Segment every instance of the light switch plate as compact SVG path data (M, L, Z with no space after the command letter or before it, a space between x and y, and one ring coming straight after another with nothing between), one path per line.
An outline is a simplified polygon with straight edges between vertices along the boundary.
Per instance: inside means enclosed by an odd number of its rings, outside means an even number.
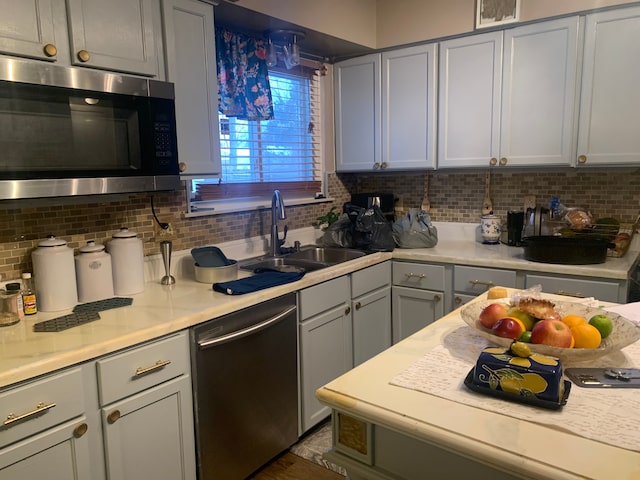
M536 205L536 199L535 195L525 195L524 198L524 211L526 212L528 208L530 208L535 209Z

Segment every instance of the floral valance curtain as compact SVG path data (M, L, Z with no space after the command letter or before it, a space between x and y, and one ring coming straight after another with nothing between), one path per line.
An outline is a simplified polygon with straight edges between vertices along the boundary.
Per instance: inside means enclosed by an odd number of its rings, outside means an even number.
M246 35L221 28L216 28L216 44L217 68L219 91L219 111L229 117L235 117L245 120L268 120L273 119L273 107L265 55L266 51L263 40L250 37Z

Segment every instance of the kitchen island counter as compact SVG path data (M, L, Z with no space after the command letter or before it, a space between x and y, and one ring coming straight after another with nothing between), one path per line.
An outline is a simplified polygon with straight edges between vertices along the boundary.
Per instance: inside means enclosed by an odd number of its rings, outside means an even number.
M591 438L576 434L562 425L569 415L577 416L569 408L583 404L577 400L586 389L573 386L566 406L557 412L504 402L517 408L525 408L532 419L541 414L539 422L501 413L496 408L496 400L470 392L462 385L463 375L455 382L460 395L469 395L474 399L466 403L454 395L431 394L411 388L403 388L395 380L401 373L409 371L425 357L440 350L452 350L452 338L464 330L471 330L462 319L458 309L328 384L317 391L318 400L333 409L334 442L339 444L327 456L335 463L345 466L352 479L445 478L539 479L576 479L627 480L640 478L640 454L637 447L633 450L598 441L598 430L591 432ZM640 354L634 343L610 360L618 365L623 357L628 366L640 366ZM599 432L608 432L610 438L625 433L613 425L598 425ZM619 392L623 390L629 402L637 407L638 389L614 389ZM472 369L470 348L460 354ZM550 299L567 300L550 294ZM483 301L487 297L482 294L476 301ZM627 428L638 428L633 421ZM341 421L346 428L337 428Z

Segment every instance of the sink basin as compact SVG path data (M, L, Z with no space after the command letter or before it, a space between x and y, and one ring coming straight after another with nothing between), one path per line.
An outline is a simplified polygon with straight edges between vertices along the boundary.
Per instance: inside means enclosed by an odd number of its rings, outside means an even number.
M358 250L351 249L324 247L307 247L299 251L276 257L261 257L240 262L240 268L247 270L268 269L283 271L312 271L324 268L357 258L367 255L366 253Z
M240 268L253 271L261 269L268 269L286 272L287 271L298 271L302 270L307 271L312 271L328 267L331 265L321 262L316 262L308 260L288 258L286 255L282 257L264 257L240 263Z
M361 257L366 255L366 253L359 250L344 248L320 247L312 247L310 248L305 248L299 251L287 255L287 259L302 259L317 262L327 263L333 265Z

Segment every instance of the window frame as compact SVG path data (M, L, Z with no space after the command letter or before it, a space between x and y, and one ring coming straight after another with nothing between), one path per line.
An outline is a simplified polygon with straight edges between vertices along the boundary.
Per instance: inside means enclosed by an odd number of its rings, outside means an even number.
M306 77L312 82L309 93L311 104L311 118L314 124L315 136L310 145L314 152L313 155L314 181L288 182L240 182L225 183L221 181L221 175L206 177L189 178L185 183L186 197L189 208L186 216L196 216L266 208L270 208L272 192L276 187L282 191L288 205L298 204L323 203L331 200L327 196L326 168L324 162L323 148L324 134L321 129L324 113L322 107L325 83L331 80L325 77L327 69L323 64L303 59L302 65L290 70L276 67L270 69L270 72L281 73L291 76ZM196 182L203 179L210 184L219 183L221 193L214 198L203 200L197 200L193 198L196 190Z

